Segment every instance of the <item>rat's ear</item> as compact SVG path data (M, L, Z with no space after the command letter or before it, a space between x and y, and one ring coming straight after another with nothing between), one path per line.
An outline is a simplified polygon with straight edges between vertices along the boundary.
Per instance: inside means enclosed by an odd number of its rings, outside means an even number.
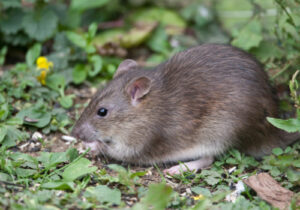
M134 106L138 105L140 101L140 99L150 92L151 84L151 80L147 77L140 77L138 78L133 80L127 85L126 90L127 94L130 96L131 100L131 104Z
M122 62L120 64L113 77L114 78L118 75L131 69L133 69L137 67L138 66L137 62L131 59L127 59Z

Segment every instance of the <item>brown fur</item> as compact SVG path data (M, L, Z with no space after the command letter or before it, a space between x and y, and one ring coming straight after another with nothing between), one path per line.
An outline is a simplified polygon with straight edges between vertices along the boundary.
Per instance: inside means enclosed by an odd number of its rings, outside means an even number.
M270 152L273 147L284 147L294 139L285 139L288 135L274 127L265 120L267 116L278 117L276 99L268 80L267 76L262 67L252 56L236 48L227 45L205 44L179 53L167 61L152 69L142 69L131 66L130 70L119 72L109 84L102 90L98 91L74 127L73 134L87 141L99 141L98 150L116 159L138 163L153 163L183 160L197 158L208 155L213 156L220 154L230 148L235 147L248 154L259 157ZM141 98L137 106L131 104L131 95L125 90L130 83L140 77L149 78L151 82L150 91ZM97 114L97 110L101 107L107 107L110 113L102 119ZM191 149L200 147L198 155L188 154ZM110 144L106 144L102 141L107 138L111 140ZM125 145L126 149L116 149L118 145Z

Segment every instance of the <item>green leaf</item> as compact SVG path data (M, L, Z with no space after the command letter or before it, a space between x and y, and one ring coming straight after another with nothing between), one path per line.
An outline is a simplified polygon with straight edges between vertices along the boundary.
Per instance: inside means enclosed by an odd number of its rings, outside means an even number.
M180 30L184 29L186 25L186 23L184 19L180 16L178 11L173 11L169 9L166 9L157 7L153 7L151 8L141 9L136 12L135 12L129 17L132 22L144 22L146 26L147 25L153 23L160 23L165 26L170 26L169 29L170 32L173 33L172 29L176 28Z
M6 126L6 131L7 129L6 135L3 140L2 142L2 146L11 147L16 145L16 141L20 141L24 140L30 136L25 132L22 132L15 127L13 126Z
M27 125L30 125L35 127L42 128L49 124L51 119L51 115L44 105L43 105L41 101L39 102L33 106L22 110L15 116L20 119L25 121L22 122ZM33 122L24 120L25 118L25 117L38 122Z
M289 119L285 120L279 119L268 117L267 118L268 122L269 122L274 126L281 129L285 130L287 132L295 132L300 131L300 119Z
M192 192L196 193L196 194L200 195L200 194L205 196L207 197L211 197L211 193L208 189L198 186L194 187L191 188Z
M238 150L234 149L232 149L231 151L230 149L230 154L237 160L240 162L241 162L242 158L241 154Z
M4 104L0 104L0 121L3 121L7 118L9 114L9 110L8 105L7 103L2 103Z
M254 47L258 47L260 43L263 39L262 34L262 27L260 22L255 19L254 19L246 25L241 31L240 30L236 36L234 33L234 38L231 44L235 46L245 50L249 50Z
M6 100L2 94L0 92L0 104L3 104Z
M2 142L7 133L7 128L4 126L0 126L0 144Z
M57 74L53 74L46 78L46 85L50 88L56 91L62 95L63 95L65 87L65 79L63 75L56 73Z
M170 50L170 46L168 41L168 37L166 33L164 28L161 26L159 26L154 32L154 33L148 41L147 44L152 50L159 53L168 54Z
M289 181L293 182L297 182L300 181L300 172L295 171L291 169L288 169L286 173L287 177L289 180Z
M88 70L86 65L82 64L77 64L74 68L72 72L73 83L74 82L76 84L80 84L86 79Z
M210 170L203 170L202 169L201 174L204 178L204 181L208 184L212 186L216 185L217 184L222 180L221 176L218 172Z
M69 40L75 45L81 48L85 48L87 46L87 42L85 38L82 36L74 32L70 31L69 31L65 33L67 34L66 35Z
M283 150L280 148L274 148L273 150L272 148L272 153L276 155L277 156L278 156L283 154Z
M33 175L38 172L36 171L38 170L28 169L20 168L16 168L16 169L15 171L18 177L28 177Z
M123 166L116 164L110 164L106 166L108 167L108 168L116 172L121 173L127 173L127 171Z
M93 65L93 68L90 69L88 73L89 73L89 76L93 77L97 75L102 69L102 64L103 66L102 59L99 55L94 55L90 57L90 61Z
M300 168L300 159L296 160L295 159L292 163L293 166L299 168Z
M107 0L96 0L88 1L76 0L72 0L70 8L73 10L83 11L88 9L97 8L98 8L104 5L109 1Z
M4 32L6 35L7 36L10 34L14 34L18 32L18 31L22 29L22 20L24 16L24 12L19 8L15 8L17 9L11 9L5 12L5 15L1 16L0 23L0 30Z
M75 162L72 162L64 171L62 175L63 179L65 180L72 181L78 178L93 172L97 170L97 167L95 166L91 166L91 161L85 158L82 158Z
M37 58L40 56L41 52L41 44L38 43L34 45L27 51L26 56L26 61L27 65L31 67L35 65L34 64Z
M44 41L49 38L53 35L57 27L58 19L55 13L47 7L44 8L40 10L35 10L35 12L28 12L23 19L23 27L25 31L30 37L39 41Z
M49 168L54 167L58 164L65 162L67 162L69 159L66 152L59 152L53 153L43 152L38 158L38 159L46 169L51 169Z
M1 3L4 9L11 8L21 8L22 6L21 1L19 0L1 0Z
M164 183L160 183L158 184L153 184L149 185L149 189L143 201L144 202L150 207L150 206L153 208L148 208L146 209L162 210L166 208L168 204L169 200L170 201L173 190L172 188Z
M235 159L230 157L231 158L226 159L226 163L229 164L235 165L240 163Z
M60 104L62 107L67 109L71 107L72 107L73 103L73 98L76 96L72 95L66 95L68 96L63 96L58 99Z
M88 187L85 192L84 195L84 197L89 198L93 198L97 200L101 203L106 203L119 205L121 202L121 194L120 190L116 189L111 189L108 187L104 185L98 185L100 186L92 187Z
M48 182L41 185L42 188L49 189L66 190L74 190L75 188L75 186L73 182L67 181L54 181L52 182Z
M6 125L22 125L23 124L23 120L17 117L12 117L14 118L9 118L6 122L5 121Z
M97 30L98 26L97 23L93 22L95 23L90 24L88 31L89 37L91 40L94 36L95 37Z

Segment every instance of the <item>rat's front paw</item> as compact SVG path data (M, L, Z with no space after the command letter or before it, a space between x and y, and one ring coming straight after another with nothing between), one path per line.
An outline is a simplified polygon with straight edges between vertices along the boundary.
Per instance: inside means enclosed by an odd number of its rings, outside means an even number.
M173 175L180 174L188 170L186 168L182 163L181 165L177 165L172 167L168 169L163 170L163 172L165 175L170 174L168 175Z
M207 156L209 157L204 157L194 161L186 162L182 164L177 165L163 171L165 175L166 174L174 175L176 174L180 174L187 171L193 171L197 172L200 169L205 168L209 166L213 163L214 159L212 156Z

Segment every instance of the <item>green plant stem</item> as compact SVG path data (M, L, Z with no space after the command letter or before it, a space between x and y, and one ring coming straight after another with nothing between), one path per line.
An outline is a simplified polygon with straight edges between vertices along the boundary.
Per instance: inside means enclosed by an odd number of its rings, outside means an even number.
M296 24L295 24L293 19L291 15L289 13L286 8L282 3L280 0L275 0L275 1L281 8L284 12L285 14L286 12L286 14L289 18L293 26L296 27Z

